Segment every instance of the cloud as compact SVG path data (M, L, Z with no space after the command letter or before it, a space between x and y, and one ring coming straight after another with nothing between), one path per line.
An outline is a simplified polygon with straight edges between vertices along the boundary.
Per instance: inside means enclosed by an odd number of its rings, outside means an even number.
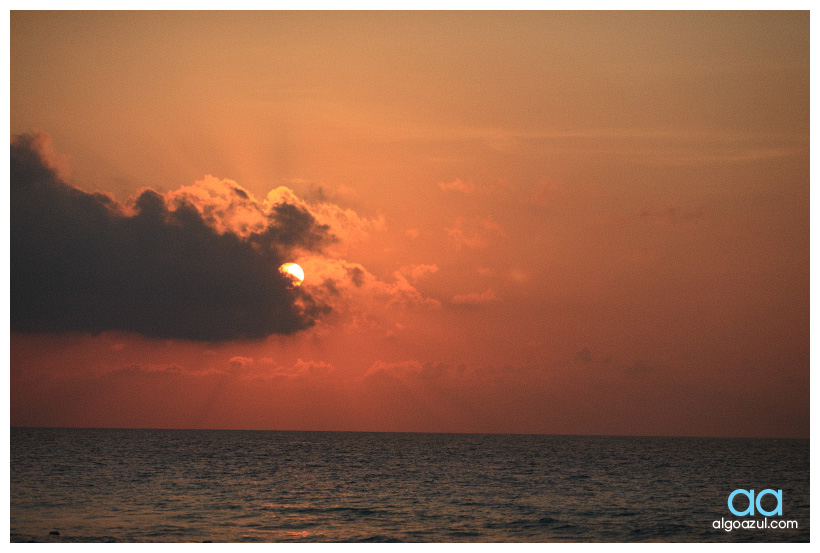
M360 216L354 211L329 202L321 187L307 191L317 201L307 201L285 185L272 190L263 198L258 198L234 181L207 175L201 180L165 194L166 202L171 210L187 203L195 206L204 220L220 233L231 232L245 239L255 233L263 232L270 227L271 221L288 214L278 213L286 205L300 213L308 213L316 224L328 231L321 239L324 247L343 247L349 243L367 238L372 232L383 231L386 227L384 215L369 219Z
M239 356L234 356L228 360L228 365L232 370L234 372L244 371L245 370L254 364L254 359L249 357Z
M167 373L178 374L186 373L185 369L177 365L149 364L140 364L134 363L129 365L121 367L117 367L112 369L96 373L97 376L110 376L117 377L124 376L151 375ZM92 375L95 373L86 373L86 375Z
M332 364L322 361L305 361L299 358L293 366L288 366L278 365L271 359L265 359L263 364L267 366L259 368L252 374L247 374L250 378L266 380L275 379L290 379L294 380L299 379L308 380L316 378L326 377L336 370Z
M360 316L372 317L385 308L403 308L418 307L435 309L440 307L440 301L425 296L415 287L401 271L393 271L392 280L381 280L371 273L362 265L341 259L318 256L310 256L299 261L311 279L323 284L312 289L312 293L340 313L361 311ZM436 271L437 267L430 265L418 265L404 269L417 278Z
M262 205L236 183L206 177L205 181L164 195L148 188L124 205L102 193L88 193L67 183L49 162L48 139L44 134L25 134L12 139L10 165L11 235L11 331L37 333L128 331L155 338L218 341L261 338L274 334L291 334L310 327L328 308L302 289L294 289L276 268L296 251L318 251L335 240L329 225L318 220L304 205L284 193Z
M486 248L494 239L506 236L506 234L501 226L490 217L480 217L469 220L459 217L454 221L453 226L444 229L449 238L458 248L465 247L472 249Z
M472 193L475 191L475 187L472 183L466 182L459 178L458 178L451 182L439 182L438 187L442 190L449 191L447 190L457 191L465 193Z
M649 376L655 373L655 369L642 360L637 360L625 369L625 375L632 377L644 377Z
M325 376L335 370L335 368L332 364L321 361L303 361L300 357L294 366L291 376L298 377L318 377Z
M576 353L572 362L567 362L567 367L572 367L573 365L578 369L588 370L597 375L598 379L604 375L611 375L619 379L625 378L630 379L650 378L658 372L656 366L640 359L624 363L623 362L615 363L611 355L594 355L589 348L585 347Z
M434 299L425 297L397 270L393 275L394 279L391 283L378 281L374 287L380 294L388 299L388 303L392 304L407 305L421 305L433 308L440 307L440 303Z
M373 232L385 231L386 225L383 214L371 219L359 216L355 211L343 208L335 204L323 201L312 203L307 202L301 199L289 188L282 186L270 191L262 205L279 205L283 203L295 206L311 214L318 223L327 227L332 235L337 239L333 243L344 244L365 239Z
M29 135L29 146L32 151L37 153L47 166L54 170L59 177L64 180L70 177L71 173L67 155L59 155L54 151L51 135L42 131L36 131Z
M363 375L364 379L382 376L388 376L399 379L407 379L432 380L440 378L444 376L450 372L446 365L439 363L422 362L415 360L409 360L393 363L389 363L378 360Z
M460 295L455 295L451 300L452 303L458 305L477 305L499 301L496 295L492 289L489 289L481 293L472 293Z
M579 362L584 365L588 365L592 363L593 357L591 352L588 348L584 348L575 355L575 361Z
M418 264L402 268L402 273L409 276L411 281L416 281L428 275L438 272L438 267L434 264Z
M251 193L233 181L206 175L204 179L165 194L165 200L171 210L187 204L195 206L204 220L219 233L231 232L239 236L247 237L254 233L263 231L267 227L268 215L265 208L255 199Z
M504 199L504 192L509 190L509 183L506 178L493 177L481 177L475 180L471 179L465 180L458 178L449 182L440 182L437 184L438 188L446 192L452 191L467 195L494 196L500 199Z

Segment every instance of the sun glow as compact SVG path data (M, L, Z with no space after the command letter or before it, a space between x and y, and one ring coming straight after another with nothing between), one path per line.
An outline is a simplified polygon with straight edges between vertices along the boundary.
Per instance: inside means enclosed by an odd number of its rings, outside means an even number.
M279 271L283 274L290 278L294 285L295 286L300 286L304 280L305 277L303 269L297 264L293 263L285 263L279 267Z

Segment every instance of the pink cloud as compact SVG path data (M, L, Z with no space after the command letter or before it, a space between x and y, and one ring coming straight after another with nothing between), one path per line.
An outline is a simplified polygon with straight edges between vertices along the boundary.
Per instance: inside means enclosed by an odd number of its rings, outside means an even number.
M439 301L424 295L411 283L402 271L395 271L392 276L392 280L383 280L370 273L363 265L333 258L314 256L299 261L306 273L316 285L311 285L310 292L328 303L339 313L360 311L370 317L387 307L420 307L437 308L441 306ZM417 278L437 271L436 265L418 265L404 269L412 276Z
M444 376L449 372L447 367L440 363L423 363L417 360L407 360L399 362L388 363L380 360L375 362L368 370L365 374L363 378L369 378L381 375L386 375L401 379L408 379L429 380L439 378Z
M460 217L455 220L452 227L444 228L445 232L453 243L459 248L464 247L471 249L485 248L493 241L501 237L507 237L504 229L495 221L490 216L474 218L470 220Z
M373 218L360 217L356 212L327 201L310 202L301 198L290 188L281 186L272 190L263 198L257 198L251 192L230 179L221 179L207 174L202 180L197 181L192 185L170 191L164 195L165 203L172 209L178 208L182 203L188 203L196 207L206 222L219 232L232 232L240 236L247 236L252 233L264 231L276 206L285 203L298 207L311 214L319 224L326 225L338 241L332 246L338 250L353 241L365 239L373 232L382 231L387 227L383 214Z
M68 156L63 154L57 154L54 149L51 135L45 131L35 130L32 135L33 139L31 145L32 149L38 153L45 164L56 172L60 178L67 180L71 174Z
M459 178L458 178L451 182L439 182L438 187L442 190L450 190L457 191L465 193L472 193L475 191L475 187L472 183L466 182Z
M409 275L411 281L416 281L427 276L438 272L438 267L434 264L419 264L407 267L403 267L401 271L404 274Z
M240 356L233 356L228 362L229 367L235 371L242 371L254 364L254 359L252 358Z
M481 293L472 293L460 295L455 295L451 300L452 303L458 305L476 305L495 302L499 300L492 289L489 289Z

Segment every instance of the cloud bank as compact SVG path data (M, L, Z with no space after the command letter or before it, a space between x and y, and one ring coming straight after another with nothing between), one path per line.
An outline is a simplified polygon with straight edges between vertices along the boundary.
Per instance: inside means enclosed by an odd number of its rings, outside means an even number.
M329 225L321 223L303 206L287 200L271 201L260 211L246 190L227 181L208 181L208 186L163 194L147 188L125 205L102 193L88 193L67 183L50 160L54 158L46 134L27 134L14 137L11 144L10 175L11 331L37 333L131 331L153 338L216 341L263 338L273 334L291 334L312 326L328 308L302 289L293 289L276 268L296 251L318 251L335 240Z

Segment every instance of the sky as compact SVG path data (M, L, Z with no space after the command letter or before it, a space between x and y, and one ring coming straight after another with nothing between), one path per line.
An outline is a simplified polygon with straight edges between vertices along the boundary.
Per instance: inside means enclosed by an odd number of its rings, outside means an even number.
M800 12L12 12L10 16L10 417L12 426L103 427L781 437L809 437L809 14ZM306 280L297 287L277 270L284 261L302 265Z

